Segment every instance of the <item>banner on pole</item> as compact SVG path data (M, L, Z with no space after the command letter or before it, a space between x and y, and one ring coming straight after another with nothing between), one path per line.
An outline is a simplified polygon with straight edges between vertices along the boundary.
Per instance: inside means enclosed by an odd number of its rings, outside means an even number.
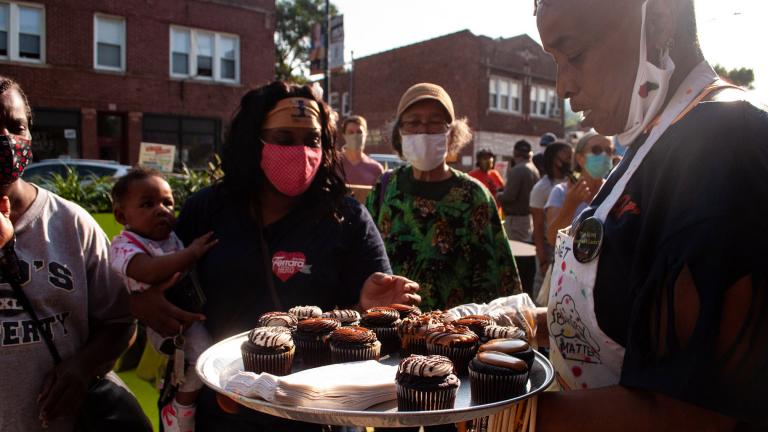
M312 25L310 38L311 42L310 49L310 75L325 74L326 54L326 40L325 23L316 23Z
M340 15L332 17L331 22L330 45L330 69L334 70L343 68L344 64L344 28L343 15Z

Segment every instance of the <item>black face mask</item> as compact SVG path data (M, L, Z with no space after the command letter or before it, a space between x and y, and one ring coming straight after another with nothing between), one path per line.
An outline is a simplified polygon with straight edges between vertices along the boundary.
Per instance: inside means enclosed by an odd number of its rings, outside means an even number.
M9 134L7 135L0 135L0 184L5 185L12 183L20 178L26 166L30 163L32 159L31 140L18 135Z

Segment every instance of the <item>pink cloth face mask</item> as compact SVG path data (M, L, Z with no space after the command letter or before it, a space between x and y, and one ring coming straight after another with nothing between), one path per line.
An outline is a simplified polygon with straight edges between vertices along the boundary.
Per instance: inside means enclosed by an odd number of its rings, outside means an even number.
M287 196L294 197L301 195L309 188L322 162L322 147L308 147L304 145L297 145L285 146L263 142L261 167L270 183L281 193Z

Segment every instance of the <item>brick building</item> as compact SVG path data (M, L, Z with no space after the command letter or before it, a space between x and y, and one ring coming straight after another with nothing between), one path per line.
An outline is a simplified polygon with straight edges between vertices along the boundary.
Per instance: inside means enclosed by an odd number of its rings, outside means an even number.
M556 65L543 48L526 34L506 39L493 39L464 30L459 32L354 60L353 71L332 76L330 101L343 117L356 113L367 118L371 132L370 144L365 148L371 153L392 153L383 131L394 116L399 98L407 88L416 83L426 81L442 85L451 96L458 117L466 116L475 133L474 142L463 150L457 161L457 168L471 169L474 164L474 151L481 148L491 148L497 155L510 156L515 142L520 139L528 139L537 150L539 137L548 131L563 137L563 102L555 93Z
M136 164L141 141L177 145L177 160L193 167L204 166L211 154L220 145L222 128L227 123L246 89L270 81L274 75L274 0L123 0L119 1L57 0L0 1L0 73L18 81L26 91L33 109L33 151L37 160L64 156L115 160L131 164Z

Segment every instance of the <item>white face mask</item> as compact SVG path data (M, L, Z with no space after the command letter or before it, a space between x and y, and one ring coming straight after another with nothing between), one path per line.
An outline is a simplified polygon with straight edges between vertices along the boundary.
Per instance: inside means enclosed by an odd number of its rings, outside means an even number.
M669 55L669 48L665 49L661 54L660 64L661 68L648 61L647 57L646 34L646 14L647 0L642 7L642 21L640 39L640 55L637 76L633 90L627 122L624 133L618 134L619 142L623 145L628 146L639 136L661 110L669 90L669 85L675 66Z
M344 134L345 148L352 150L363 150L365 145L365 134Z
M402 143L402 150L404 158L411 163L413 167L421 171L430 171L441 165L445 160L447 153L447 133L441 134L424 134L402 135L401 139Z

